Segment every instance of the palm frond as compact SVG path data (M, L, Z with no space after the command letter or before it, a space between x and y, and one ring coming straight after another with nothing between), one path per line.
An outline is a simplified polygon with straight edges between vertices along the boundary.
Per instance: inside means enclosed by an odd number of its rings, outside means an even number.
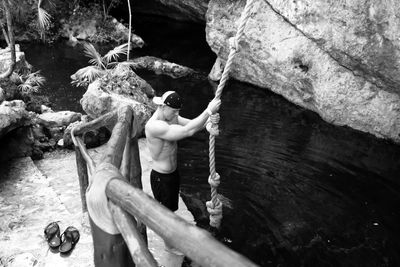
M21 93L25 95L32 94L30 93L38 92L39 88L38 86L35 86L28 83L25 83L18 85L18 87Z
M78 84L83 82L87 83L91 83L92 82L96 79L102 76L105 72L105 71L100 68L96 66L88 66L78 70L71 78L72 78L72 83Z
M50 25L51 19L51 15L46 11L40 7L38 7L38 20L39 28L43 31L47 29Z
M46 81L45 77L40 74L40 71L38 71L28 74L27 79L26 78L25 83L32 84L30 85L42 86L45 82Z
M106 69L106 67L105 67L101 56L97 51L94 46L90 43L85 43L84 46L84 54L88 57L90 58L89 63L96 66L100 68Z
M106 63L108 64L113 60L115 60L122 54L126 55L128 51L128 43L127 43L116 47L108 52L103 58L104 58Z
M119 64L121 63L117 62L110 62L109 64L108 62L108 67L112 69L116 69L114 68Z
M52 1L51 0L47 0L47 2L52 9L56 8L56 4Z

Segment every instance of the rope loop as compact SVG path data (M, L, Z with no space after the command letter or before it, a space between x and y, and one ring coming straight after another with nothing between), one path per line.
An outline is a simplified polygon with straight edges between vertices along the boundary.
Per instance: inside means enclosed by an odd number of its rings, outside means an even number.
M215 113L209 117L209 121L207 122L206 127L207 131L211 134L209 135L218 136L219 134L219 129L218 125L220 117L219 113Z
M220 117L219 113L214 113L216 114L212 114L209 118L211 123L214 124L218 124L220 119Z
M221 214L222 217L222 211L223 207L222 202L221 203L218 199L216 206L212 201L208 201L206 202L207 210L211 216L212 215L215 216Z
M210 214L209 217L210 222L209 223L211 227L218 228L220 227L221 221L223 217L222 212L222 202L220 202L219 199L217 205L214 205L212 201L207 201L206 204L208 213Z
M217 173L215 173L215 177L211 177L213 176L211 174L208 179L208 184L209 182L210 186L215 188L219 186L220 182L220 175Z

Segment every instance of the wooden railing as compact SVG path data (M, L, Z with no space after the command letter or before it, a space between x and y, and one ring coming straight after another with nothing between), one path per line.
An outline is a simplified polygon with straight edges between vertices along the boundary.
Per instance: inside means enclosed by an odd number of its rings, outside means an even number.
M137 136L138 127L131 106L125 106L116 111L108 113L90 122L82 124L74 128L71 133L75 146L77 167L79 179L82 204L83 211L87 211L86 199L85 195L87 186L97 177L110 179L106 187L105 193L109 201L109 208L115 224L122 235L133 259L137 266L158 266L147 245L146 226L150 228L166 242L179 250L195 262L202 266L257 266L241 255L231 250L215 239L207 232L187 222L166 208L142 191L141 169ZM90 157L85 147L82 136L87 131L114 125L111 137L107 144L106 152L97 167L95 162ZM105 169L103 165L112 166Z

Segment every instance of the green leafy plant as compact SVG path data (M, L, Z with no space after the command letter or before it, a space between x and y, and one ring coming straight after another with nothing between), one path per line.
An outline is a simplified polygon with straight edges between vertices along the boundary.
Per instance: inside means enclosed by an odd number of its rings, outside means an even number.
M41 5L43 1L44 0L39 0L38 3L37 7L38 9L38 15L37 13L38 19L38 24L40 32L40 34L43 40L45 37L45 31L49 29L51 22L51 16L47 11L43 9ZM52 3L50 0L49 3Z
M117 65L122 64L126 65L128 62L118 62L119 57L122 55L126 55L128 51L128 44L126 43L118 46L109 51L102 57L100 54L91 43L84 43L84 55L90 58L89 63L93 66L88 66L80 69L74 74L71 77L72 81L71 83L76 86L86 86L95 80L105 75L108 69L114 69Z
M18 85L18 88L22 96L23 95L30 95L30 94L38 92L39 88L44 84L46 80L40 73L40 71L37 71L26 75L22 75L18 77L22 83Z

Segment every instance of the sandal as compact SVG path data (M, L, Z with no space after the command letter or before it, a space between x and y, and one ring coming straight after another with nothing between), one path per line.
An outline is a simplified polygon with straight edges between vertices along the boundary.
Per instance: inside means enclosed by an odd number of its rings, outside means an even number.
M60 234L60 230L59 226L57 222L52 222L46 226L44 230L44 234L45 238L48 243L49 247L54 249L55 248L59 247L61 243Z
M63 233L61 236L61 243L59 247L59 252L64 254L68 253L72 251L76 244L79 240L80 236L79 232L75 227L71 226L69 226Z

